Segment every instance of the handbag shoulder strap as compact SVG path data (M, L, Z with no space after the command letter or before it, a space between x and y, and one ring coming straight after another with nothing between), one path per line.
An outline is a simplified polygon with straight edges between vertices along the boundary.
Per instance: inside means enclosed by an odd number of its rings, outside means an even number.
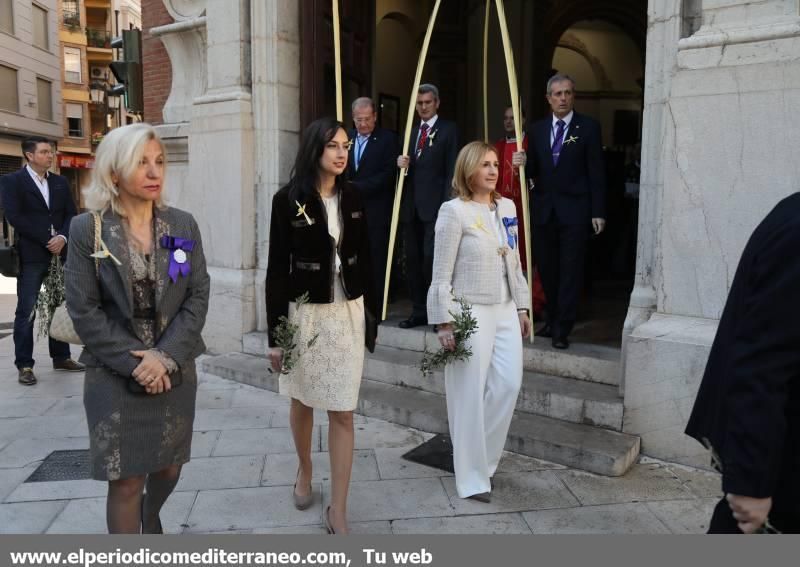
M92 214L94 221L94 253L97 254L101 249L101 231L102 227L100 214L95 211ZM99 265L100 259L96 256L94 257L95 263L95 268L96 276L99 280Z

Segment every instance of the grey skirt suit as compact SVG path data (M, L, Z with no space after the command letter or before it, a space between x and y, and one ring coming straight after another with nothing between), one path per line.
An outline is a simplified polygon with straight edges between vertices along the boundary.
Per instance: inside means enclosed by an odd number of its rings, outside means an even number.
M110 253L121 262L119 266L109 257L99 259L97 271L94 253L94 218L88 213L77 216L72 220L65 276L67 309L85 348L79 360L87 365L84 390L84 404L88 421L93 478L100 480L117 480L145 474L189 462L197 385L195 358L206 350L201 335L207 312L210 286L198 226L190 214L172 207L155 211L153 223L154 248L151 255L137 255L129 244L121 219L114 212L106 211L102 218L102 238ZM129 353L133 350L146 350L156 348L171 360L174 372L180 373L181 385L165 393L154 395L129 393L126 383L140 360ZM175 283L168 275L172 252L158 244L163 235L195 240L194 250L186 253L191 267L189 276L179 275Z

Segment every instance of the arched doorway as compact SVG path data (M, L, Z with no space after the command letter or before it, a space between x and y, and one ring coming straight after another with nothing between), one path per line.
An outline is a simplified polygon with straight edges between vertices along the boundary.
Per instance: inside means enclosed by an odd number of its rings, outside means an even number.
M554 68L575 76L578 82L576 108L602 123L609 176L609 224L606 233L593 242L581 323L576 328L577 340L619 346L635 265L637 201L635 191L642 112L645 38L647 29L647 2L643 0L505 0L506 13L516 61L521 92L529 121L546 116L545 85ZM401 133L405 126L409 92L433 0L342 0L343 48L345 83L345 121L349 120L349 100L356 96L372 96L379 107L381 125ZM441 6L422 80L439 85L442 98L441 115L458 123L462 143L483 137L482 65L484 0L444 0ZM332 75L320 67L331 65L329 2L303 0L303 64L302 83L304 124L332 108ZM496 17L493 8L489 48L489 140L502 138L502 115L509 100L504 58ZM369 53L369 61L363 64L364 53Z

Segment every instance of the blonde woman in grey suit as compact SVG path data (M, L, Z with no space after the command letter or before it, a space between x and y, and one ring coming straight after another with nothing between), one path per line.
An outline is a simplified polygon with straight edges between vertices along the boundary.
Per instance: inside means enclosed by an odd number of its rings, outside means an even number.
M198 225L190 214L162 204L162 195L166 158L163 144L149 124L135 124L111 130L98 147L91 185L84 195L90 212L73 218L65 275L67 308L85 348L80 360L86 364L84 402L88 425L93 479L108 481L107 524L110 533L163 533L158 513L179 480L181 468L190 458L197 383L195 360L205 349L201 334L208 308L209 282ZM100 215L100 254L95 253L96 215Z
M432 283L427 298L428 321L439 326L438 339L445 349L455 349L451 311L460 309L453 299L460 296L470 303L478 325L477 332L468 340L473 353L467 361L457 361L445 366L445 383L449 428L453 443L456 486L459 497L490 502L491 480L500 460L522 380L522 339L529 336L532 327L529 317L530 296L520 263L517 213L513 201L502 197L496 190L499 166L497 153L493 147L481 142L472 142L463 148L457 157L453 182L455 198L441 205L435 229L435 248Z

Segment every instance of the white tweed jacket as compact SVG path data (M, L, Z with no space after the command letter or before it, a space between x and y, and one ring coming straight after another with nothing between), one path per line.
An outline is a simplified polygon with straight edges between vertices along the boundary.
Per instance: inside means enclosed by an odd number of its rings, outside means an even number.
M522 272L519 253L519 239L515 238L517 213L513 201L503 198L496 202L498 215L509 227L503 227L504 247L500 246L492 215L486 205L456 198L444 203L440 208L435 228L435 243L432 281L427 298L428 323L436 325L454 320L450 312L460 309L454 298L461 297L471 304L499 304L502 297L502 268L505 261L508 288L518 309L530 309L531 302L527 284Z

